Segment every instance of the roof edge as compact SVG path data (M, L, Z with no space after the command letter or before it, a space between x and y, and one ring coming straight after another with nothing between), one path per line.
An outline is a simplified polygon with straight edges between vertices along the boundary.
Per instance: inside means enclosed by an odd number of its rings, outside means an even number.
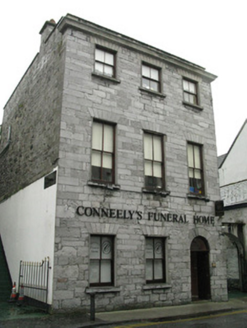
M115 38L114 42L117 42L122 44L127 42L129 47L131 46L137 50L137 48L145 48L145 49L153 52L153 56L155 55L162 56L164 60L182 68L190 69L192 71L196 72L196 74L201 75L209 81L211 82L215 80L217 76L211 73L207 72L205 68L179 57L147 44L127 36L112 30L78 17L70 14L68 14L61 18L57 25L58 30L63 34L67 28L73 28L79 30L93 33L97 35L103 31L105 34L114 39Z
M247 119L245 119L245 120L239 131L230 147L228 151L225 155L225 157L218 168L219 169L221 168L228 156L237 140L243 129L247 122Z

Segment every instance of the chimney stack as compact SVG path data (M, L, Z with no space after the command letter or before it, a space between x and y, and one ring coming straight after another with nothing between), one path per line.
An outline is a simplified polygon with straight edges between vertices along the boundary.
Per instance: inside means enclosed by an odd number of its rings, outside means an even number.
M41 48L42 46L46 41L48 37L56 25L56 23L54 19L49 20L51 21L46 21L41 30L40 29L41 41Z

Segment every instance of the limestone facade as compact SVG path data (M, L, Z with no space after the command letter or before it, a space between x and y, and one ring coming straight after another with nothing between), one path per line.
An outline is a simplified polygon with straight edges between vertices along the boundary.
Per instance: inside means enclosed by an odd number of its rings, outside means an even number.
M207 298L217 301L227 301L226 262L221 236L221 222L215 214L215 201L220 200L217 163L214 117L210 83L216 78L203 68L155 48L68 14L57 23L47 23L41 31L41 50L10 98L5 108L1 146L1 170L5 170L0 198L7 203L8 198L22 188L26 188L36 180L57 168L56 191L56 210L54 243L52 307L56 310L75 309L89 309L90 293L96 293L96 310L112 310L189 303L192 299L191 256L192 241L197 237L203 238L208 246L208 263L210 288ZM92 178L92 133L95 122L114 126L114 183L99 182ZM145 189L144 133L162 136L164 160L162 189ZM93 238L111 240L111 282L97 286L89 282L94 279ZM187 144L200 145L202 152L204 191L201 195L193 193L189 187ZM150 283L147 277L147 243L152 240L161 240L163 253L162 281ZM100 74L95 68L95 49L101 49L114 55L115 74L111 77ZM143 64L159 72L160 89L156 92L142 86L142 69ZM183 79L194 82L197 87L198 102L194 105L184 100ZM11 126L11 142L8 144L8 130ZM104 260L109 264L109 257Z

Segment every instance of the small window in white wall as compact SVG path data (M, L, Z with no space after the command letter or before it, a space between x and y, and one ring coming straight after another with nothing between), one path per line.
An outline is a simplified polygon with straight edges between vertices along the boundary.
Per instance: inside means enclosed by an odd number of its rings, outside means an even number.
M55 184L56 184L56 171L53 172L45 177L44 180L44 189L45 189Z

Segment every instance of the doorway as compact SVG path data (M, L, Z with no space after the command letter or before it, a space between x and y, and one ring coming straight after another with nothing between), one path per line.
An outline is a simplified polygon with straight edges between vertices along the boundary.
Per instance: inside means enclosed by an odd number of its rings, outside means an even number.
M205 300L211 298L210 287L210 281L209 258L209 247L206 239L202 237L197 237L192 241L190 250L191 252L191 285L192 299L193 301L198 300Z

